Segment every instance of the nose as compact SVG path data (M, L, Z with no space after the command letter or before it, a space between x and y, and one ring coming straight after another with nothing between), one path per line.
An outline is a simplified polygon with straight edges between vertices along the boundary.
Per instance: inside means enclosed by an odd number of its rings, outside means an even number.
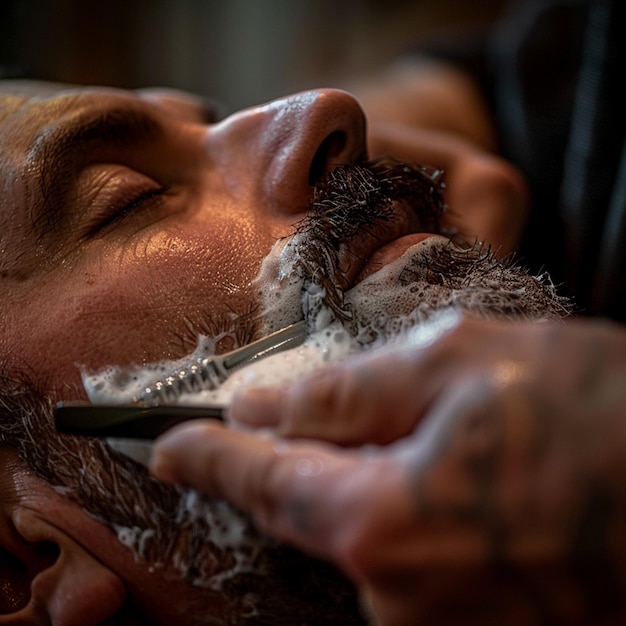
M287 214L300 213L307 210L312 186L337 165L351 163L364 156L366 151L365 116L356 99L346 92L338 90L317 90L304 92L274 101L266 105L242 111L224 120L210 131L209 150L224 172L224 178L239 194L243 190L254 195L256 203L264 201L271 211Z

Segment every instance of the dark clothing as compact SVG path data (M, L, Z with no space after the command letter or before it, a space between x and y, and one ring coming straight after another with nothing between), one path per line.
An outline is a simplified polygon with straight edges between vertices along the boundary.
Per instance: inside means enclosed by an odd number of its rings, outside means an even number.
M574 296L576 312L606 316L626 322L626 96L621 84L626 74L626 2L622 0L522 0L514 4L488 36L478 39L462 53L459 46L444 52L443 47L432 46L428 51L461 64L479 80L489 98L500 135L502 154L519 166L529 179L533 195L532 216L520 250L521 261L536 272L547 268L564 292Z

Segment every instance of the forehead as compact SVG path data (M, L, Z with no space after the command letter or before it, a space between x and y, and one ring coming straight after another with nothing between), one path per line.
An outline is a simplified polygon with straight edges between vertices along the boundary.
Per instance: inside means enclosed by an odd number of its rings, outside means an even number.
M0 155L5 156L26 150L39 134L45 133L46 129L70 123L91 112L96 113L112 107L132 109L141 105L141 100L131 92L105 88L76 88L50 83L21 83L0 81Z

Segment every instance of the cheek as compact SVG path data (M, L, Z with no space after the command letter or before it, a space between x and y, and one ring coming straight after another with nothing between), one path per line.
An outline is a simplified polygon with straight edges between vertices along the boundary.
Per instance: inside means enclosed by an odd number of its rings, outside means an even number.
M19 341L26 361L54 385L80 382L79 366L95 369L111 364L126 365L181 357L195 347L198 334L222 330L217 320L223 318L236 325L238 316L249 314L256 304L249 285L258 272L262 258L268 253L274 239L266 235L259 235L234 224L213 229L211 237L179 237L161 234L142 244L99 255L98 261L83 266L57 282L58 288L49 283L41 292L36 306L29 305L22 322L15 322L23 329Z
M143 247L124 250L113 265L117 265L121 280L130 290L127 296L132 301L135 287L140 286L147 294L148 299L163 300L166 291L172 294L178 294L182 301L194 301L199 297L205 301L206 297L220 298L230 294L242 294L257 274L262 259L269 250L272 242L266 237L250 231L250 226L239 227L236 223L213 229L210 237L177 237L163 234L152 238ZM215 305L220 301L212 300Z

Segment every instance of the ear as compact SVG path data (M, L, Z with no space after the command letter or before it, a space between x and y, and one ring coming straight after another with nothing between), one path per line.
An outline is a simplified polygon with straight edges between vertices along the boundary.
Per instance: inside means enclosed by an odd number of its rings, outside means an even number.
M100 624L113 617L121 608L125 601L125 588L119 578L87 552L83 547L36 512L19 506L14 510L11 519L2 511L0 522L0 611L0 625L29 626L60 624L67 626L88 626Z

